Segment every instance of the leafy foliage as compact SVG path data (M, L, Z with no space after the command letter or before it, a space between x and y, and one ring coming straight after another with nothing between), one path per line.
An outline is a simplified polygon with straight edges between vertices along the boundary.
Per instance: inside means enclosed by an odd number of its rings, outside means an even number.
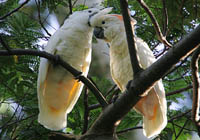
M4 57L0 56L0 129L0 139L6 140L15 139L23 140L40 138L42 140L48 139L47 136L50 131L38 124L37 119L38 110L36 85L39 61L39 57L25 56L16 56ZM174 44L180 40L185 35L196 27L196 25L200 23L200 14L199 10L200 0L169 0L165 1L169 22L167 28L165 24L165 16L163 12L164 9L162 1L152 0L145 0L146 3L152 11L157 19L163 33L166 33L166 38L170 43ZM40 49L43 47L39 45L39 39L46 39L44 34L41 30L41 26L32 14L20 10L0 22L0 35L6 43L9 46L13 48L34 49ZM150 18L138 2L129 0L130 10L135 14L131 15L137 20L136 30L136 34L148 43L150 47L154 50L156 56L162 53L163 49L158 41L157 36ZM178 139L185 140L191 137L191 132L196 131L190 119L189 120L190 114L188 114L170 121L165 129L158 137L161 139L167 140L176 139L177 135L181 132ZM192 84L191 76L191 72L189 67L190 63L190 57L184 60L186 61L181 66L177 65L176 68L163 79L165 87L166 93L180 89ZM68 127L63 131L68 133L81 134L84 126L84 101L83 103L84 94L82 94L78 102L73 110L68 117ZM95 61L98 57L94 57L94 61L90 74L93 80L104 95L111 88L113 84L109 78L104 76L104 74L99 72L99 67L102 67ZM122 121L117 129L117 131L136 126L141 120L141 115L132 110L128 114ZM168 96L168 120L188 110L183 103L181 110L170 109L173 102L179 103L179 98L184 99L185 97L181 94L177 94L172 96ZM59 4L68 8L69 4L67 0L62 1L58 0L42 0L42 13L47 9L52 13L57 10L56 9ZM19 6L19 0L8 0L5 2L0 4L0 15L4 15ZM99 108L89 111L89 127L93 124L102 110ZM104 5L114 7L113 13L120 13L120 6L118 0L105 0ZM88 102L89 106L98 103L96 99L90 91L89 93ZM87 7L82 5L81 6L73 7L73 12ZM191 96L191 89L184 92ZM113 97L112 92L107 98L108 100ZM5 49L1 44L0 49ZM187 122L183 130L181 130L186 122Z

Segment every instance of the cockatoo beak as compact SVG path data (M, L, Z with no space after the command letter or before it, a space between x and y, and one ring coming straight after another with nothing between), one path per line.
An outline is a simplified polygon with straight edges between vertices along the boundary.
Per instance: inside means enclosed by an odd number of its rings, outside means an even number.
M99 27L95 27L94 30L94 32L93 32L96 38L101 39L105 39L104 32L103 28Z

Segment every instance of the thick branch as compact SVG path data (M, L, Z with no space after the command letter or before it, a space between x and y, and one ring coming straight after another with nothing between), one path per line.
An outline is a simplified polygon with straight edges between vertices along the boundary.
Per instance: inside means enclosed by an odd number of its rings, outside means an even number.
M198 69L198 62L200 55L200 46L194 53L192 57L191 64L192 73L193 87L193 98L192 113L192 118L197 128L198 132L199 136L200 134L200 126L199 111L199 106L200 90L200 83Z
M115 131L115 127L120 120L128 113L139 100L141 98L140 95L144 93L153 86L156 81L157 81L165 74L177 63L182 59L187 56L191 54L200 44L199 35L200 37L200 26L198 26L194 31L189 34L172 48L163 56L149 67L140 73L136 75L136 76L132 82L130 88L126 91L112 104L108 105L108 107L104 110L88 132L92 133L96 133L103 129L107 132L108 131Z
M120 0L121 9L123 17L124 24L126 32L127 39L129 51L130 57L131 62L134 75L136 75L136 73L140 72L142 69L139 64L137 56L137 52L136 51L134 37L131 24L130 15L129 11L128 10L128 4L127 0Z
M147 13L149 16L153 24L157 35L159 40L165 45L169 47L173 47L172 46L166 39L163 35L161 31L160 27L154 15L150 9L143 0L137 0Z
M77 137L73 135L69 134L66 134L54 132L50 134L48 138L50 139L48 140L77 140Z
M5 15L1 17L0 16L0 20L2 20L6 18L16 12L20 9L31 0L27 0L23 2L20 6L15 9L11 11Z
M107 103L105 99L101 93L90 80L85 77L81 75L81 72L77 70L64 61L60 58L49 53L42 51L33 50L27 49L12 49L11 53L5 50L0 50L0 56L4 56L17 55L30 55L43 57L51 61L53 61L59 64L67 70L75 77L86 85L91 91L95 96L99 102L102 106L103 107L107 106L108 103Z

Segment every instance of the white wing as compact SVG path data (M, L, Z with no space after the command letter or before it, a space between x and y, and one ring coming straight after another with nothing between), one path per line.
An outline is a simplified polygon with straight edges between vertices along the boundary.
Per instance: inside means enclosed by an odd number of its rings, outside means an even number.
M167 107L165 93L164 88L162 82L162 80L159 80L151 91L149 91L148 95L143 98L136 104L135 109L139 111L139 112L143 114L143 122L144 132L147 137L151 137L156 135L160 133L165 127L167 124ZM136 38L137 50L139 61L143 68L146 68L156 61L156 60L152 52L148 46L142 39Z

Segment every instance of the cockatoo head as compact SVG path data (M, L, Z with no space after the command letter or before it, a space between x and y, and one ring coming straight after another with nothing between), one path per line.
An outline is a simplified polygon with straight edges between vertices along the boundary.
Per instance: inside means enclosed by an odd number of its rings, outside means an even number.
M66 23L71 23L75 21L77 23L72 23L75 24L79 24L80 26L80 23L83 27L84 25L90 27L91 27L88 21L89 21L91 17L92 17L98 13L105 13L106 10L107 12L110 11L110 8L106 8L102 10L103 9L95 8L91 8L86 10L81 11L77 11L75 12L71 15L70 16L65 22Z
M97 8L89 8L91 9L87 9L82 11L77 11L75 12L71 15L70 16L65 22L77 21L76 22L76 24L88 25L88 21L90 17L94 16L96 14L101 10Z
M115 36L121 34L121 33L125 33L125 30L123 21L123 17L121 15L115 14L106 14L102 15L99 13L98 13L90 19L90 24L92 27L96 27L94 29L94 34L97 38L102 39L108 42L111 42ZM136 22L133 18L132 21L132 26L133 28L136 23Z

